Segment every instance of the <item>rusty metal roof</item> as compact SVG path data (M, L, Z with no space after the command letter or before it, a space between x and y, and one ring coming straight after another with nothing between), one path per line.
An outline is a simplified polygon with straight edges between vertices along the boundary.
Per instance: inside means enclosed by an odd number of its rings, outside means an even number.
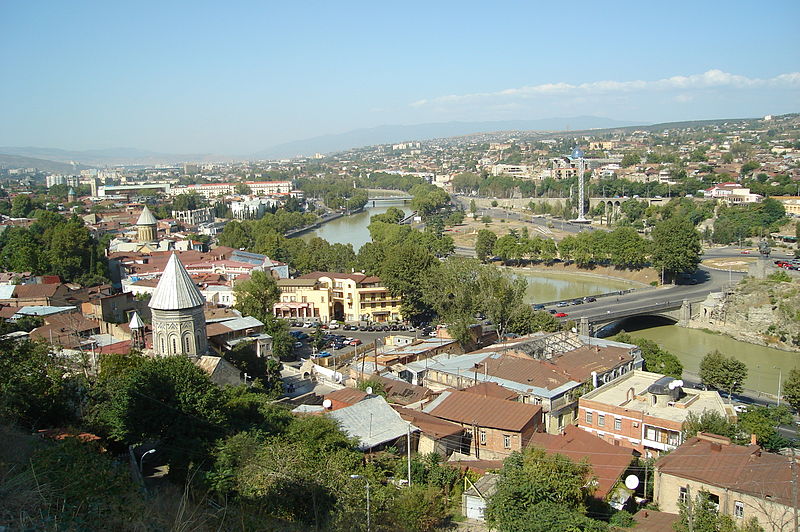
M430 409L425 407L424 411L442 419L465 424L473 424L477 426L508 430L519 432L533 420L541 416L541 406L533 405L487 397L463 391L443 392L438 400L431 403Z

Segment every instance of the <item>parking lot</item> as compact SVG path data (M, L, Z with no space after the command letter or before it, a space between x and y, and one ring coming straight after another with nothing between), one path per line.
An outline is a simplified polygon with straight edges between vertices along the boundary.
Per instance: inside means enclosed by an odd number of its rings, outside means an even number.
M341 327L337 329L322 329L322 334L337 336L328 343L335 344L324 347L319 351L322 353L326 352L337 355L354 353L357 346L359 354L368 348L372 348L377 340L379 346L383 345L383 338L392 335L401 335L422 338L429 336L421 329L377 331L359 330L345 330ZM289 328L293 335L298 333L308 335L296 341L301 345L293 350L298 358L308 358L312 356L311 335L315 332L315 327L293 326ZM358 346L348 345L342 341L337 341L337 337L343 340L356 339L362 343ZM337 349L336 345L346 344Z

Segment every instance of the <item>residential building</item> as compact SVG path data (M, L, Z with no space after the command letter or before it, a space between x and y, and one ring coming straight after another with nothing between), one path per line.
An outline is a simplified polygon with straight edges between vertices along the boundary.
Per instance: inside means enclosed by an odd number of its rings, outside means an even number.
M682 443L681 431L683 423L690 413L700 415L705 411L713 411L731 420L735 420L735 413L730 406L724 403L718 392L684 388L682 381L655 373L637 370L628 373L580 397L578 411L578 427L596 435L613 444L631 448L646 456L655 456L662 452L674 450Z
M578 398L581 394L630 371L641 367L642 361L638 346L562 332L549 334L540 333L503 342L460 356L442 354L420 361L407 363L397 375L412 383L424 385L434 390L462 389L484 382L492 382L516 393L518 402L541 405L544 413L544 423L548 432L557 433L576 419Z
M349 436L357 440L357 447L361 450L367 452L379 450L389 446L394 446L401 452L405 452L409 435L418 432L418 428L406 421L381 396L369 396L352 405L325 413L337 421L341 429Z
M172 217L182 224L189 226L196 226L201 224L214 222L214 210L210 207L201 208L192 210L178 211L172 211Z
M536 169L534 166L522 165L500 164L496 164L491 167L491 174L494 176L504 175L523 178L530 178L534 176Z
M732 444L728 438L701 432L655 463L654 499L661 511L679 514L680 503L692 500L702 491L706 493L719 512L731 516L735 522L741 524L753 516L767 532L792 530L798 499L796 487L799 464L795 458L766 452L754 444L745 446Z
M416 446L412 441L412 447L420 454L436 453L446 458L462 449L464 430L459 424L450 422L420 411L393 405L393 407L403 419L419 429L416 440Z
M461 391L445 391L423 408L423 412L444 420L459 424L467 432L461 452L482 459L502 459L515 451L520 451L528 445L534 433L543 429L542 408L538 405L523 404L515 401L508 401Z
M576 462L586 459L591 466L595 481L593 496L598 499L607 501L620 510L632 492L620 487L625 475L635 458L633 451L628 448L616 446L573 425L569 425L559 434L536 433L532 436L531 444L545 450L549 453L556 453L567 457Z
M387 288L382 285L380 278L357 273L312 272L295 279L282 279L278 281L278 286L281 291L280 301L274 304L273 310L276 316L286 318L306 318L325 323L332 320L381 322L398 321L402 319L400 296L392 296Z
M709 188L704 191L704 197L723 200L729 204L758 203L764 198L761 195L750 193L750 189L743 187L737 183L728 182L726 183L721 183Z

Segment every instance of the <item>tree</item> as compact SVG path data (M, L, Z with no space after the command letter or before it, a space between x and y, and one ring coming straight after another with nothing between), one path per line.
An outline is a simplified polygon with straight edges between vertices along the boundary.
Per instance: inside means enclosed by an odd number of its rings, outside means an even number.
M441 530L441 526L450 515L445 498L437 488L414 485L412 487L402 490L394 501L392 507L392 516L395 529L412 532L424 532Z
M648 371L659 373L679 379L681 378L683 370L682 364L674 354L662 349L654 341L639 337L632 337L630 334L622 332L613 338L617 341L636 345L640 347L644 363L644 368Z
M486 229L482 229L478 231L475 248L477 258L482 262L486 262L487 259L491 257L496 240L497 242L497 237L495 233Z
M728 437L732 440L736 440L739 434L739 430L735 424L728 421L728 419L717 411L709 410L705 410L700 414L691 411L682 424L682 441L695 436L699 432L705 432Z
M561 329L561 324L558 319L548 312L544 311L534 311L527 305L521 305L518 312L513 315L508 326L508 331L516 334L525 335L541 331L546 332L555 332Z
M783 398L796 410L800 409L800 370L796 369L791 369L783 386Z
M777 431L776 427L779 425L792 423L793 419L791 413L786 406L774 407L754 406L746 412L739 413L739 426L745 434L755 434L759 444L766 449L775 452L779 451L781 448L789 446L790 442L781 436Z
M657 223L652 233L652 264L657 269L671 273L690 272L695 271L700 261L701 245L701 236L689 219L673 217Z
M711 501L707 491L699 491L690 505L683 502L679 503L680 520L674 524L674 529L679 532L763 532L763 528L758 523L756 518L752 517L740 525L736 523L730 515L720 512L716 504Z
M78 404L76 379L65 369L67 361L50 354L48 346L44 343L29 341L16 342L12 340L1 340L0 346L0 418L30 429L66 425L77 417L71 406Z
M280 300L280 291L275 280L269 272L259 271L253 271L250 280L243 281L234 285L234 296L236 301L235 308L241 312L244 316L252 316L263 322L267 319L267 315L273 315L273 305Z
M399 295L402 299L401 310L403 316L416 322L420 321L430 312L430 308L423 298L422 284L420 280L425 278L430 270L434 268L437 263L436 259L429 249L417 244L410 243L393 246L387 250L386 258L381 268L380 277L393 296Z
M220 406L220 390L202 370L185 357L166 357L145 360L109 384L107 401L100 408L102 417L112 438L128 444L140 443L152 439L158 439L170 465L170 474L182 480L191 461L204 458L213 441L227 432L224 426L225 418Z
M641 158L640 158L639 154L635 153L628 153L623 156L623 158L621 162L621 166L626 168L640 163Z
M705 355L701 361L700 365L699 374L702 382L717 389L727 391L729 395L732 393L740 393L743 389L743 385L748 373L746 364L732 357L726 357L716 350Z
M529 518L538 513L553 518L558 515L566 515L571 520L582 516L584 499L591 494L592 468L584 461L577 464L566 457L558 454L549 454L540 448L526 448L523 452L513 452L505 461L497 485L497 490L490 500L486 513L487 524L502 530L546 530L565 529L558 526L552 527L553 521ZM591 528L578 528L578 530L594 530ZM544 507L539 504L549 505Z
M469 208L469 212L474 215L476 214L477 210L476 201L473 199L470 200Z

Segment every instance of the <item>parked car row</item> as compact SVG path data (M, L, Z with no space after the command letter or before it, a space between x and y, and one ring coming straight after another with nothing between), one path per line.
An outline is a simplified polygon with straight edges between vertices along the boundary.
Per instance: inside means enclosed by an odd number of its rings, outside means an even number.
M389 324L383 323L365 324L361 325L351 324L345 324L335 321L328 323L323 323L311 321L292 321L288 323L291 327L304 328L314 328L319 327L325 330L333 330L341 328L346 331L378 332L382 331L386 332L393 331L415 331L414 326L397 323Z
M800 271L800 259L794 259L790 260L777 260L773 263L780 268L791 270L796 270Z
M323 336L323 340L325 340L325 347L331 348L335 350L339 350L348 347L357 346L363 343L360 339L338 334L327 334Z

